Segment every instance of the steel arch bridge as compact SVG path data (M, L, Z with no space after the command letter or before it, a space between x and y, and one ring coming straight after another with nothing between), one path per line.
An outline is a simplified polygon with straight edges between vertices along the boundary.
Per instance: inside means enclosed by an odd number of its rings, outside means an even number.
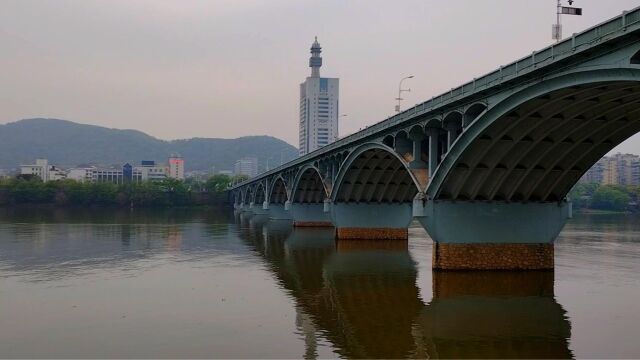
M516 61L327 146L230 188L229 192L237 210L265 214L275 219L292 219L297 226L335 226L337 238L407 238L409 224L415 217L434 239L434 269L536 269L553 268L553 242L571 214L571 204L566 195L584 173L607 152L640 130L640 8L637 8Z

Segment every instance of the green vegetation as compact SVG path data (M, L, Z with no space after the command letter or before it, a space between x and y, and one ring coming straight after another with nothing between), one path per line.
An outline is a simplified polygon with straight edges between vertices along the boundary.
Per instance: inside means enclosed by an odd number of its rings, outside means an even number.
M640 196L640 186L625 186L590 184L584 184L580 183L575 186L569 194L569 198L572 200L574 208L579 209L590 209L612 211L636 211L640 210L638 206L638 200Z
M25 177L21 176L9 179L0 179L0 206L27 204L50 204L58 206L115 206L160 207L207 205L219 205L226 201L225 189L231 182L240 180L224 175L215 175L205 182L199 182L191 180L183 182L171 179L138 183L117 184L107 183L83 183L70 180L43 182L38 177Z

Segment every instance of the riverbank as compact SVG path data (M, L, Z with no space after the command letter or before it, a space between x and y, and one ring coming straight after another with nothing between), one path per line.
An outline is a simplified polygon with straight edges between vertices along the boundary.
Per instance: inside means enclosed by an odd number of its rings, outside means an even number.
M106 207L115 208L162 207L217 206L224 206L227 202L226 194L222 190L217 188L209 189L206 184L198 183L191 183L170 179L160 181L118 184L108 183L86 183L67 180L44 182L34 179L29 180L11 179L7 181L0 182L0 207L10 207L24 205L46 205L60 207Z

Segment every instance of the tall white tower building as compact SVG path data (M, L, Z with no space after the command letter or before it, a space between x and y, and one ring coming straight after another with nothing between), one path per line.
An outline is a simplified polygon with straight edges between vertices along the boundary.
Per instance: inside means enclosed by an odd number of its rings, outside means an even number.
M339 78L326 78L320 77L320 67L322 66L321 47L316 38L311 48L311 56L309 62L311 69L311 75L300 86L300 98L299 109L300 113L299 126L299 155L302 156L337 140L338 136L339 106Z

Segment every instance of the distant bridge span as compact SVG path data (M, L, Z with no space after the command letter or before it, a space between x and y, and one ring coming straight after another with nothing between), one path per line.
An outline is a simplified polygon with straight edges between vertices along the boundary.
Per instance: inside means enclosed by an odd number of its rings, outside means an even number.
M408 225L416 217L434 240L434 269L536 269L553 268L553 242L571 214L571 205L566 197L571 188L594 163L616 146L640 130L640 7L612 19L505 66L307 155L232 187L230 192L237 210L268 214L275 219L292 219L297 226L335 226L338 238L406 238Z

